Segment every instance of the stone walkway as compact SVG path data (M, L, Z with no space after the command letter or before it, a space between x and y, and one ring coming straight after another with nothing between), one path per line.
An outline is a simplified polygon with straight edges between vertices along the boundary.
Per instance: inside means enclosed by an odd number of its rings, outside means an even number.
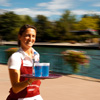
M100 100L100 80L98 79L91 78L87 77L85 77L74 75L63 75L62 77L55 79L50 79L42 80L42 83L40 89L41 95L44 99L45 100ZM11 86L9 78L8 70L7 65L4 65L0 64L0 100L6 100L7 94L8 96L9 89Z

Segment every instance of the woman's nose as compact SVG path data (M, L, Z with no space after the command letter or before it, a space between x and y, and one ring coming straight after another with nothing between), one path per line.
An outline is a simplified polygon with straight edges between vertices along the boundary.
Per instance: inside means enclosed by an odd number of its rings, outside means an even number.
M30 42L33 38L31 35L29 38Z

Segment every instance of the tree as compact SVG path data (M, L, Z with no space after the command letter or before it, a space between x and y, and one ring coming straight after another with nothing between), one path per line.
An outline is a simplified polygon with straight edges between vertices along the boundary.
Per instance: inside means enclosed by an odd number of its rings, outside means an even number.
M68 35L69 32L74 29L73 25L76 21L75 15L74 15L68 10L66 10L64 14L63 14L61 19L60 20L62 26L64 30L64 34L67 35Z
M99 19L94 17L88 16L86 17L84 17L80 20L82 21L77 22L79 23L74 24L75 29L78 30L92 29L93 29L97 30L98 28L98 24L97 24L99 20Z
M17 33L15 33L16 31L15 31L16 30L16 28L20 27L21 19L19 18L20 17L12 12L8 12L2 15L0 15L0 34L2 36L3 40L16 40L17 39L16 36L17 36ZM14 32L15 31L15 32Z
M65 36L65 32L66 34L64 27L63 27L61 22L59 21L55 21L55 23L53 25L53 39L58 40L64 40Z
M47 17L46 17L42 15L38 15L36 18L35 26L37 27L37 41L47 41L51 38L49 37L52 36L52 28L51 30L52 26L50 21L48 21Z
M73 26L76 21L76 19L75 15L74 15L68 10L65 11L65 12L61 17L59 21L56 21L55 30L54 30L59 38L61 40L65 40L67 37L67 35L70 35L70 31L74 29L74 27Z
M34 23L34 21L30 16L26 15L19 15L20 19L21 17L22 23L23 24L28 24L33 25Z

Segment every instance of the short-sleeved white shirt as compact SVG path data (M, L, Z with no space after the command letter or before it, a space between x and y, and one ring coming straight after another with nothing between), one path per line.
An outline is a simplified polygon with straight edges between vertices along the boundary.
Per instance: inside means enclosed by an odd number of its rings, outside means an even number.
M21 58L23 61L23 66L29 66L29 67L33 66L33 60L34 58L35 60L35 62L39 62L39 58L40 56L38 52L34 49L32 47L33 54L33 59L31 58L22 50L22 49L21 47L18 51L12 54L8 61L8 67L9 69L13 69L20 70L21 64Z
M39 62L39 58L40 56L38 52L34 49L32 47L33 55L33 59L30 58L22 49L21 47L18 51L12 54L8 61L8 67L9 69L13 69L20 70L21 66L21 58L23 61L23 66L25 66L32 67L34 62L33 61L34 58L35 62ZM41 96L39 95L38 95L34 97L22 98L17 99L19 100L43 100Z

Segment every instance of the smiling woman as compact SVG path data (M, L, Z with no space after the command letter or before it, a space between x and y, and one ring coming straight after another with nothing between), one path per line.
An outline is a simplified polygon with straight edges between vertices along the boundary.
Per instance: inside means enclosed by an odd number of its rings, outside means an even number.
M41 83L40 79L26 78L21 77L22 74L32 74L33 66L35 62L39 62L39 53L34 49L32 47L35 42L36 38L36 28L33 26L29 25L26 25L22 26L19 32L18 37L19 50L12 54L9 59L8 62L9 73L12 87L11 87L9 96L8 97L6 100L43 100L41 96L40 97L40 93L39 88Z
M22 45L21 42L21 38L23 40L22 43L24 42L23 41L26 43L30 42L32 39L33 44L32 45L34 44L36 37L36 28L33 26L27 25L23 25L25 26L22 26L19 32L18 37L18 44L19 46ZM31 39L31 40L30 41L30 39Z

